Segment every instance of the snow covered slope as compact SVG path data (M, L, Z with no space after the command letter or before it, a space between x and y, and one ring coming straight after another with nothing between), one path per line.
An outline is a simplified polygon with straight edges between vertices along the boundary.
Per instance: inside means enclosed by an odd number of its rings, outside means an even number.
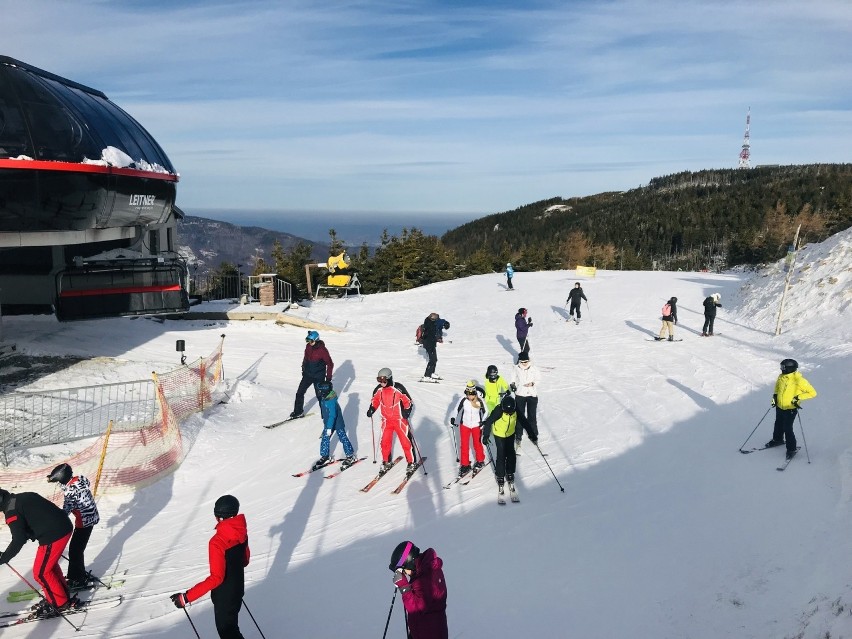
M852 585L846 560L852 550L852 438L848 408L852 354L850 295L852 231L800 252L781 337L773 336L783 273L778 266L756 274L605 272L582 282L589 301L580 324L567 323L564 301L577 276L567 271L517 274L510 294L501 275L480 276L356 300L323 301L302 312L347 330L322 335L335 361L334 379L353 444L369 460L328 481L319 472L297 480L290 475L309 466L319 453L319 415L268 430L261 427L291 412L306 331L264 323L105 320L63 325L46 318L4 318L4 334L29 353L88 354L117 358L55 374L41 385L74 386L91 379L133 379L176 359L174 339L185 339L189 356L209 352L225 332L225 373L232 392L231 400L184 424L192 450L174 476L132 495L102 498L102 520L89 545L88 562L100 574L129 570L121 608L90 614L79 634L58 620L3 634L10 637L192 637L187 620L167 598L206 577L206 544L214 525L212 504L221 493L236 495L248 520L252 554L245 599L267 638L380 637L393 593L387 564L391 551L403 538L436 550L446 563L450 637L718 638L833 637L852 635ZM457 471L447 424L468 378L481 380L489 363L507 375L517 352L512 318L520 306L530 309L532 359L543 371L539 406L540 444L565 493L538 452L525 443L517 472L521 503L497 506L494 479L485 472L467 486L442 489ZM358 491L374 474L371 421L364 416L377 370L388 365L414 395L413 428L428 465L399 496L389 494L403 472L398 468L367 495ZM784 450L741 455L738 450L767 410L780 359L794 357L819 393L801 412L807 446L783 474L776 471ZM425 366L424 352L413 344L414 328L433 310L452 322L438 353L442 384L416 384ZM679 298L678 343L648 341L660 329L659 308L672 294ZM716 291L723 295L714 338L700 338L704 297ZM202 637L216 637L207 597L189 609ZM746 445L758 446L771 437L771 412ZM397 601L388 637L404 638L401 606ZM0 570L0 589L21 587L10 571ZM13 563L27 569L35 549L30 543ZM259 636L245 611L240 622L246 638Z

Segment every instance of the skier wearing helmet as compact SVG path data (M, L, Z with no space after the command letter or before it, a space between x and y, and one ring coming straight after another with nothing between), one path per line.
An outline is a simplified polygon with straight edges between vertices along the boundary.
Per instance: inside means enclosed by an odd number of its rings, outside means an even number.
M339 439L343 447L345 458L341 464L341 469L346 469L356 461L353 446L348 438L342 412L339 405L338 397L332 386L331 382L323 381L316 384L317 391L320 396L320 407L324 425L321 438L320 453L320 459L314 463L312 470L317 470L330 463L330 440L333 433L337 433Z
M702 336L713 336L714 322L716 315L716 308L722 306L719 301L721 297L720 293L717 292L707 297L703 302L705 319L702 330Z
M63 463L54 468L48 477L48 482L58 482L64 495L63 508L64 513L73 513L75 520L74 530L68 548L68 566L66 577L69 587L72 591L85 588L90 580L85 568L84 553L94 527L99 521L99 513L91 489L89 480L83 475L74 476L70 465Z
M514 444L515 434L519 419L524 419L517 414L515 399L508 395L501 399L500 403L483 422L482 431L482 443L488 447L492 434L494 435L495 447L496 452L493 457L498 488L498 503L505 504L504 482L508 482L509 491L512 501L518 501L517 493L514 485L516 464L516 453ZM531 441L537 444L537 440L530 436Z
M250 554L245 516L239 513L239 501L233 495L222 495L214 504L213 514L217 521L215 533L209 542L209 555L210 575L205 579L185 592L172 594L170 598L177 608L182 608L210 592L214 610L215 625L220 639L244 639L238 627L238 617L244 593L244 569L249 564Z
M387 472L393 465L392 458L393 434L397 435L408 465L408 470L413 470L415 466L408 418L413 407L413 403L406 389L402 384L394 383L392 371L388 368L383 368L378 371L377 376L378 385L374 389L370 405L367 411L367 417L371 417L379 409L382 421L380 445L383 463L381 473Z
M484 400L486 405L486 409L489 414L499 403L503 396L510 392L509 384L499 373L497 366L492 364L487 367L484 385Z
M783 445L786 438L786 459L791 459L796 454L797 446L793 426L801 401L813 398L817 395L816 391L798 370L798 361L791 359L785 359L780 362L781 373L777 378L771 403L776 410L776 415L772 439L765 444L767 448Z
M442 568L443 563L432 547L422 552L410 541L402 541L392 552L389 568L393 573L392 581L402 595L402 599L406 614L407 636L411 639L449 639L446 611L447 588Z
M515 319L516 336L520 349L519 357L528 357L530 346L528 339L528 334L529 330L533 325L532 319L528 317L528 313L527 309L522 307L518 309Z
M514 274L514 270L511 263L506 264L505 272L507 280L507 290L513 290L512 279Z
M324 343L316 330L309 330L305 339L306 343L302 365L302 377L296 393L293 410L290 415L291 420L304 416L304 399L306 390L314 384L317 401L321 399L316 388L317 383L323 381L331 381L334 364Z

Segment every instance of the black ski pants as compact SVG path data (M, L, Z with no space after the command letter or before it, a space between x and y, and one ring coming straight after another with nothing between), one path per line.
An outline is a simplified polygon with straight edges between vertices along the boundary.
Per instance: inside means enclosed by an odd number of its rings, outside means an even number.
M93 526L74 529L68 548L68 557L69 563L66 575L67 580L76 581L85 581L87 576L85 566L84 553L92 532Z
M524 430L526 430L531 441L537 442L538 437L537 420L537 409L538 397L534 396L526 397L515 394L515 396L518 418L515 434L515 438L518 442L522 440Z
M581 318L581 305L580 300L574 301L573 299L570 304L569 311L569 315L572 316L576 313L576 316L578 320Z
M318 401L321 401L315 385L319 382L324 381L324 378L314 378L303 376L297 390L295 399L293 412L297 414L302 413L304 409L304 400L306 392L310 386L314 386L315 393Z
M514 434L504 438L494 435L494 439L496 452L494 459L495 467L495 472L498 482L502 484L506 475L514 475L516 467L516 454L514 446Z
M238 617L242 604L242 599L236 601L218 602L214 602L214 613L215 623L220 639L245 639L238 627Z
M429 343L424 342L423 345L428 355L428 361L424 375L424 376L429 377L435 372L437 363L437 344L429 342Z
M705 315L705 318L702 330L703 333L713 333L715 316L709 316Z
M782 409L776 406L776 415L773 433L773 440L780 441L785 439L787 451L795 451L797 448L797 441L794 432L794 423L797 413L797 409Z

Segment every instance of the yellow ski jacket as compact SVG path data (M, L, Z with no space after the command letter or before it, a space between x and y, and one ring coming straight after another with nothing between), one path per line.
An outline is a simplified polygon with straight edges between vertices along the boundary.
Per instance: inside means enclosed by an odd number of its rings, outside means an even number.
M799 402L815 397L817 393L810 383L805 379L799 371L786 374L781 374L777 379L774 390L774 399L777 407L786 410L794 409L793 400L797 397Z

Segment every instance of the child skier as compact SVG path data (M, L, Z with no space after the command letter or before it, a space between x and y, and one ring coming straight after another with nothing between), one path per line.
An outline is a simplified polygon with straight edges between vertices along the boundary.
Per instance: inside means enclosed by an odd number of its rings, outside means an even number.
M486 372L486 380L484 384L486 411L490 414L499 403L502 397L510 392L509 386L505 379L499 375L496 365L488 365Z
M518 341L520 349L519 358L528 356L530 349L530 345L528 339L528 334L529 330L533 325L532 319L527 317L527 309L522 307L518 309L515 319L516 337Z
M244 593L244 569L249 564L250 554L245 516L239 513L239 501L233 495L222 495L214 504L214 516L217 521L214 536L210 539L208 548L210 572L208 577L185 592L172 594L170 598L177 608L183 608L210 591L214 610L215 625L221 639L244 639L238 627L238 616L242 605Z
M381 450L383 462L381 473L387 472L393 465L391 459L393 440L393 435L396 434L408 464L408 471L413 471L415 466L408 420L413 404L409 394L402 385L393 382L392 371L388 368L383 368L378 371L377 378L378 385L374 390L370 405L367 411L367 417L372 417L376 410L380 410L382 422L381 435Z
M574 288L569 293L566 303L570 303L569 310L569 315L572 319L576 311L576 316L575 323L579 323L581 316L581 299L588 301L581 286L580 282L576 282Z
M447 587L442 569L443 563L432 547L422 553L411 541L404 541L397 545L392 554L389 569L394 572L392 579L393 583L402 595L402 599L406 614L407 636L411 639L449 639L446 612Z
M320 400L320 408L324 426L321 439L320 452L320 458L314 464L311 470L318 470L329 463L330 441L332 434L336 433L343 447L345 458L341 463L341 468L346 469L356 461L353 447L347 435L342 411L339 405L338 397L334 390L331 382L323 381L316 384Z
M671 297L669 301L663 306L661 311L662 317L662 326L658 337L654 337L658 341L664 340L664 335L668 330L668 341L674 341L674 327L677 323L677 310L676 305L677 301L677 297Z
M459 444L460 466L458 475L462 476L471 471L469 450L472 437L476 462L473 467L474 471L484 466L485 455L481 440L481 425L486 416L484 402L478 395L475 382L471 380L467 384L464 391L464 396L458 404L456 417L450 419L451 424L459 428Z
M716 314L716 308L722 306L719 302L721 296L718 292L706 297L703 303L705 319L702 330L702 336L712 336L713 334L714 322Z
M772 439L765 444L767 448L783 445L786 438L786 458L791 459L797 452L797 443L794 433L793 426L801 401L813 398L817 395L816 391L798 370L798 363L792 359L785 359L780 363L781 373L777 378L771 403L776 409L776 415Z
M54 468L48 477L48 482L59 482L64 496L63 509L64 513L73 513L75 520L74 530L69 545L68 559L69 561L66 578L70 590L79 590L87 587L90 577L85 568L84 553L94 527L99 521L99 513L92 494L89 480L83 475L73 476L72 468L66 462Z
M483 423L482 434L482 443L488 446L492 433L494 437L496 451L494 457L495 471L498 487L498 503L505 503L504 496L504 482L508 482L510 496L513 502L518 500L517 494L514 484L516 464L516 454L514 446L514 438L519 418L516 412L516 404L514 398L507 395L500 400L500 405L495 408ZM537 439L530 436L531 441L537 444Z
M512 278L514 274L514 270L511 264L507 262L505 272L507 280L507 290L513 290Z

